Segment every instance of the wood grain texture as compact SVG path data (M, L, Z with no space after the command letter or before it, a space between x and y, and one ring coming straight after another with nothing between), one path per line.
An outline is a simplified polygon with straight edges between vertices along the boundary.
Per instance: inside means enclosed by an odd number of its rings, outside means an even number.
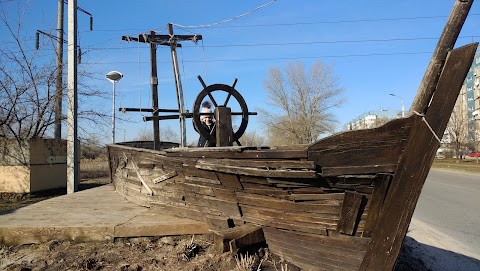
M375 231L372 235L372 241L360 270L391 270L394 266L419 196L435 155L436 151L440 144L420 116L415 116L415 122L405 152L399 164L399 170L395 173L386 197ZM437 135L442 135L445 129L462 85L464 79L470 67L478 44L471 44L451 51L448 56L437 86L434 98L431 102L426 114L425 119Z

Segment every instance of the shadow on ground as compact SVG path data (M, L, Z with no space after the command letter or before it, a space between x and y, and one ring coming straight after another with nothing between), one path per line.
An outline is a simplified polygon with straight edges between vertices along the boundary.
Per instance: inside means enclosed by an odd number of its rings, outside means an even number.
M422 271L426 270L437 271L453 271L480 270L480 260L453 252L418 242L414 239L408 236L407 236L404 241L401 252L396 264L395 271Z

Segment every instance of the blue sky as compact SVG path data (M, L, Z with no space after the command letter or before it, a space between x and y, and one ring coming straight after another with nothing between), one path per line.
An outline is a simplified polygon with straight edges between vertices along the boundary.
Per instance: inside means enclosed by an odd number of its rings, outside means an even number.
M269 0L234 1L161 1L155 0L123 1L101 1L79 0L77 5L94 15L94 31L89 31L88 16L78 13L80 38L83 53L82 64L84 68L98 71L100 78L113 69L122 72L125 76L117 85L117 107L149 107L150 87L149 47L145 44L121 41L121 35L136 36L154 29L161 34L167 34L166 23L184 26L174 26L176 34L201 34L204 41L199 43L183 42L183 48L178 51L186 107L191 110L197 94L203 88L196 78L200 74L208 84L219 83L231 84L238 77L237 88L245 99L251 111L266 107L267 97L262 86L270 67L283 67L289 62L303 61L307 67L318 60L333 66L336 74L345 90L346 103L333 111L338 120L338 131L347 123L367 111L380 110L401 110L401 100L388 94L394 93L403 99L408 110L455 0L360 1L356 0L332 1L306 0L301 1L279 0L248 15L226 23L204 28L188 28L184 27L210 24L230 19L270 2ZM25 31L30 32L34 47L34 32L38 29L55 34L57 1L31 0L27 14ZM159 47L157 51L159 84L160 108L172 108L176 107L175 88L169 47ZM120 116L128 121L117 121L117 139L123 140L123 131L127 140L131 140L143 129L151 129L151 122L144 123L139 112ZM480 12L478 0L472 8L457 45L479 40ZM264 130L259 123L260 116L251 117L247 131L260 133ZM195 141L198 137L191 127L192 122L188 121L187 142ZM105 80L95 82L97 88L109 90L113 87L111 83ZM177 132L178 120L161 122L161 127L170 127ZM15 10L15 1L1 0L4 8ZM103 105L111 109L111 101L105 100ZM105 134L105 143L110 139Z

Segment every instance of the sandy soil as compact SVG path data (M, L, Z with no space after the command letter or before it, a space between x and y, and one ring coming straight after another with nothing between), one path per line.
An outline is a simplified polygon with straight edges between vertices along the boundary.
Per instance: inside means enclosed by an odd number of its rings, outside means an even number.
M276 256L270 254L268 248L258 248L247 253L233 255L229 253L217 254L212 252L212 238L208 235L200 236L184 236L149 238L138 238L118 239L112 243L97 242L75 243L68 241L51 241L47 243L9 247L0 247L0 270L7 270L121 270L125 271L130 270L182 270L251 271L257 270L272 271L299 271L300 269ZM422 261L412 255L413 251L409 246L405 246L399 258L395 271L411 271L415 270L424 271L428 270L424 265Z

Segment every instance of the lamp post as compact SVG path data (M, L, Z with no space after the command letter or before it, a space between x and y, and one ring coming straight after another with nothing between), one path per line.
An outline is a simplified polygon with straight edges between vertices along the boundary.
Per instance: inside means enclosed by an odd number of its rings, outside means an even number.
M404 102L402 98L397 95L396 95L392 93L388 94L391 96L393 96L399 98L401 100L402 106L401 111L402 109L402 117L405 117Z
M112 107L112 143L115 143L115 96L116 84L123 76L120 72L116 71L110 71L106 76L106 78L113 84L113 88Z

